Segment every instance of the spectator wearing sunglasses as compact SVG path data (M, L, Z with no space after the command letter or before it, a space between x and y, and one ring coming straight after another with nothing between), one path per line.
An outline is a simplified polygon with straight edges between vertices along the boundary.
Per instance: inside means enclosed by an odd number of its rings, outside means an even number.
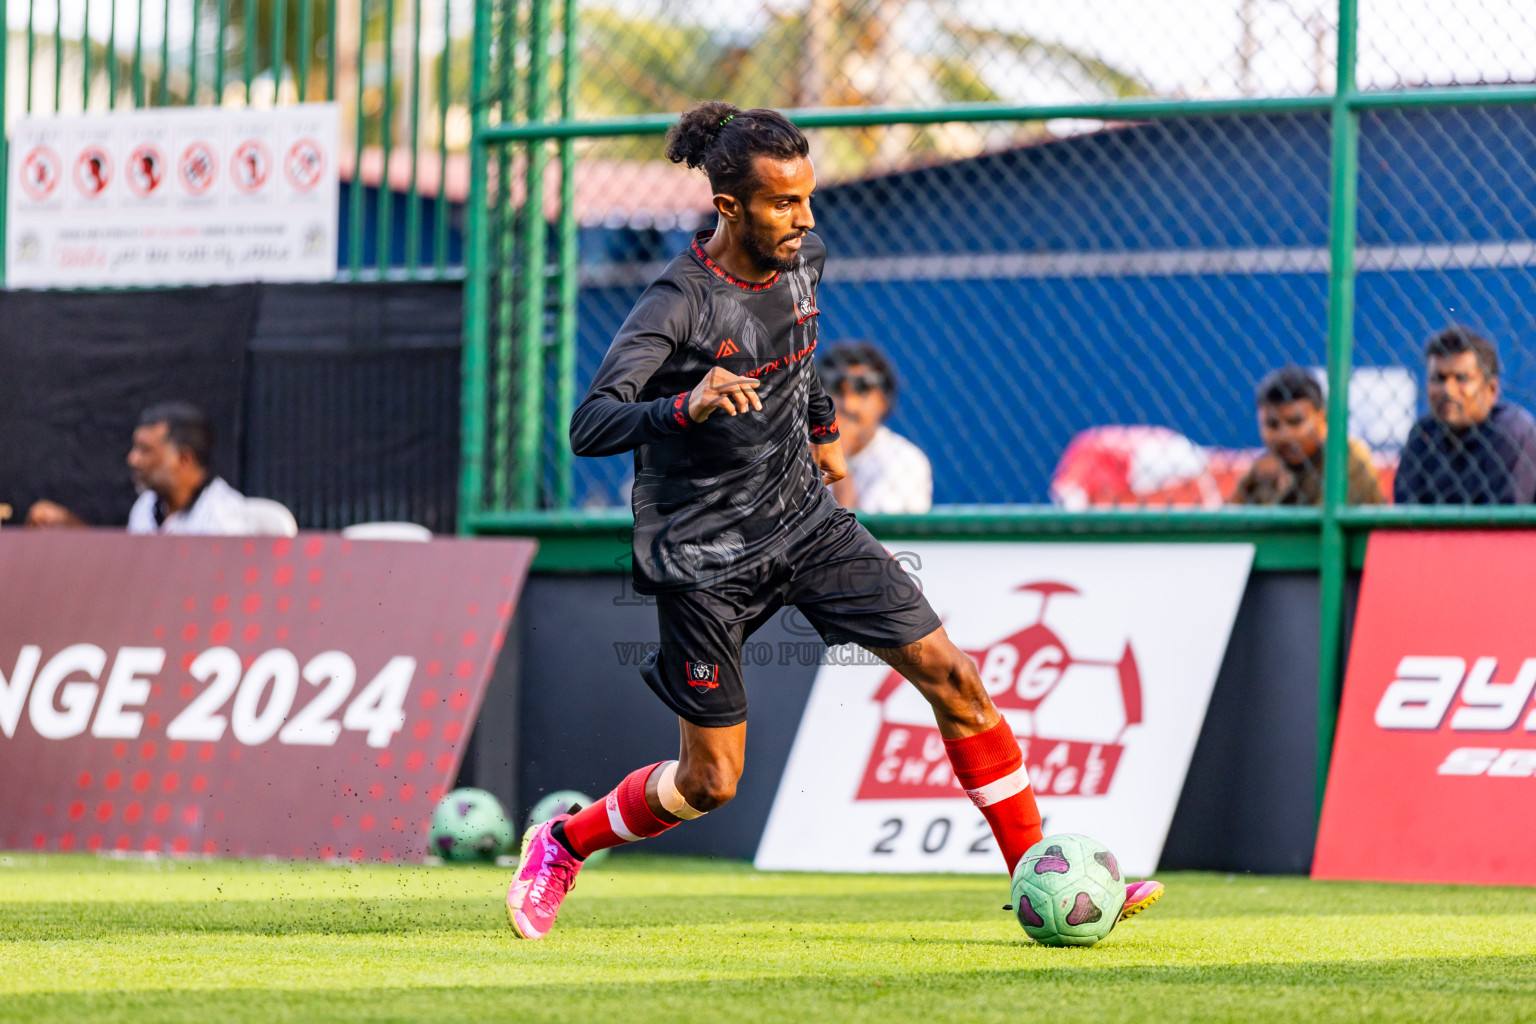
M883 424L894 408L898 389L895 373L884 353L870 341L849 341L834 346L815 357L823 386L834 402L848 474L832 486L833 497L844 507L871 513L925 513L932 508L932 470L927 456L914 444Z

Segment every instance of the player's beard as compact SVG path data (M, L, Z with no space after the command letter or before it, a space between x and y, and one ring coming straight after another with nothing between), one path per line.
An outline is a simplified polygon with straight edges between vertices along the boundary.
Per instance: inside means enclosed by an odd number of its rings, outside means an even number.
M747 229L742 238L742 247L750 260L759 268L766 271L783 272L793 269L799 250L787 257L777 256L777 247L784 242L794 238L803 236L803 232L794 232L775 238L749 219Z

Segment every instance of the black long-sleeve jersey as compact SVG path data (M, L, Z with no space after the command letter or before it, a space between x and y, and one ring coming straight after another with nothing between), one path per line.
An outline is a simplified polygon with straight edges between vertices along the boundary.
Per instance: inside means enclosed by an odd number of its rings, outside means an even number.
M836 509L806 442L826 443L837 439L834 408L814 371L811 358L817 343L817 293L826 251L816 234L806 233L794 267L758 284L739 281L710 260L703 248L706 230L646 289L618 332L569 426L574 453L594 457L635 451L633 570L636 589L644 594L699 589L772 558ZM688 394L715 365L760 380L757 394L764 408L731 415L717 411L701 424L688 417Z

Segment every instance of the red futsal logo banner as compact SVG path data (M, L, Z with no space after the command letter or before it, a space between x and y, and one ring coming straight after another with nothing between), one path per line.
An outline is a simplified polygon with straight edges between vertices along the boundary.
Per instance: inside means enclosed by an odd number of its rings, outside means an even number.
M1044 622L1053 598L1082 597L1076 587L1057 581L1034 581L1018 586L1016 591L1040 596L1036 620L983 649L965 651L979 667L984 686L1018 739L1035 792L1061 796L1102 796L1109 791L1119 762L1126 730L1143 723L1143 694L1136 656L1128 639L1116 661L1073 656L1068 643ZM881 706L882 719L855 800L952 799L963 792L950 767L941 735L935 726L923 722L893 721L888 702L906 689L906 682L898 672L890 671L872 699ZM1100 714L1079 721L1095 731L1110 721L1111 738L1093 742L1059 737L1062 717L1051 715L1053 705L1074 699L1073 689L1087 682L1102 682L1105 672L1114 678L1114 693L1100 692L1082 703L1097 703ZM1040 728L1043 707L1046 728Z
M1251 564L1252 548L1243 545L962 543L906 544L894 556L938 614L953 642L975 662L982 685L1017 739L1047 833L1089 833L1112 848L1125 870L1149 874L1157 864ZM766 870L996 872L1001 866L989 824L956 780L931 708L920 692L889 666L836 648L817 673L754 863Z
M302 535L296 539L139 537L95 532L5 533L0 546L0 713L0 845L19 849L160 851L168 853L393 860L421 857L431 808L452 783L534 552L532 542L435 540L427 544L349 541L334 535Z
M1529 625L1536 613L1536 597L1525 583L1536 573L1536 537L1526 532L1375 533L1370 540L1313 871L1320 878L1531 885L1536 881L1536 725L1531 699L1536 685L1536 644ZM1449 581L1470 581L1468 566L1482 567L1473 591L1447 588Z

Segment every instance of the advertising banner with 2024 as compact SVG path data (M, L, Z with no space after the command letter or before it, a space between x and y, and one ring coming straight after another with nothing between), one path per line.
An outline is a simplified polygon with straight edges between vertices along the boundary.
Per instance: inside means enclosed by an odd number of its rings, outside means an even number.
M308 104L265 110L206 108L158 109L78 116L21 118L13 127L7 175L7 287L27 288L205 284L257 281L327 281L336 276L338 234L337 107L333 104Z
M336 535L301 535L295 539L136 537L103 531L5 532L0 543L0 797L0 845L12 849L134 851L294 858L421 859L430 812L453 780L534 551L532 541L435 540L425 543L347 541Z
M1375 532L1369 541L1341 706L1338 731L1314 859L1313 876L1332 879L1536 885L1536 634L1536 535L1526 532L1392 532Z
M1048 833L1089 833L1109 846L1129 873L1148 873L1156 867L1252 563L1251 545L1198 545L922 543L892 552L918 581L953 641L976 661L984 686L1019 740ZM756 858L757 867L778 870L997 872L1003 865L982 815L968 802L950 769L931 710L913 686L884 664L847 664L870 659L832 658L817 674Z

